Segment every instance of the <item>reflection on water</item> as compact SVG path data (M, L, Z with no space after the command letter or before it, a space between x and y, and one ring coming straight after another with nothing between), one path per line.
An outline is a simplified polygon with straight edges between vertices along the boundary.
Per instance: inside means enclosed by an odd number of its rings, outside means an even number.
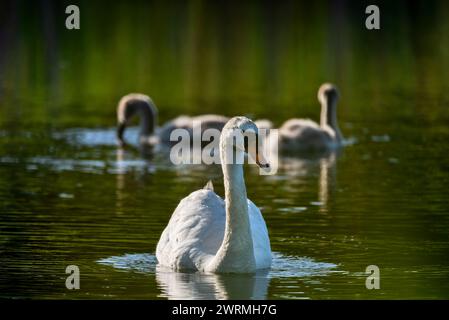
M27 160L27 167L30 171L37 170L42 166L49 168L51 168L56 171L78 171L88 173L93 173L100 174L107 172L112 174L121 173L128 171L152 172L156 169L147 161L139 159L114 161L89 160L85 159L66 159L47 157L32 157ZM1 157L0 162L5 164L12 163L17 163L21 160L11 157Z
M269 281L266 273L260 272L253 275L230 275L190 273L180 273L172 272L158 268L156 275L156 279L162 292L161 296L173 300L188 299L193 299L197 300L208 299L266 299Z
M319 188L319 201L326 209L330 195L330 188L335 187L336 173L336 158L335 160L336 155L332 154L328 159L320 159L320 165Z
M342 150L338 150L329 153L322 157L306 158L287 156L280 156L274 160L272 157L271 161L278 161L279 175L267 176L267 181L282 181L283 187L293 193L296 185L302 181L306 181L315 174L317 174L318 188L317 201L313 201L309 204L318 206L320 212L326 212L329 198L335 191L336 182L337 158L341 156ZM301 207L294 206L286 208L280 210L284 212L288 212L303 211L307 209L306 207Z
M261 270L254 274L207 274L196 272L191 273L185 272L176 272L158 265L156 257L150 254L129 254L101 259L98 263L111 266L118 269L144 273L155 273L157 282L161 292L161 297L173 299L266 299L271 278L305 278L310 279L316 277L315 284L320 284L319 277L324 277L331 273L345 273L339 270L336 265L331 263L316 262L309 258L300 258L288 256L273 252L273 263L270 270Z
M64 139L70 143L74 145L79 145L79 144L93 147L100 146L113 146L117 145L117 137L116 128L98 129L75 128L73 129L69 129L62 132L58 132L53 134L54 137L58 139ZM129 127L126 133L126 137L129 141L135 145L137 144L138 140L139 129L136 127Z

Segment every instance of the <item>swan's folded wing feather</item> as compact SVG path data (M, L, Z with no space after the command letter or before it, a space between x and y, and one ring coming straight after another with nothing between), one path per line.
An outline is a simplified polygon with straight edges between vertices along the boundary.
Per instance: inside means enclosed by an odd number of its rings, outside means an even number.
M328 131L323 129L314 121L307 119L291 119L286 121L279 131L280 135L280 151L316 150L318 151L322 150L326 150L332 142L332 138Z
M282 133L287 134L290 132L294 133L297 130L306 127L315 128L319 129L319 125L315 122L309 119L298 119L294 118L286 121L279 129Z
M160 141L163 143L168 143L168 144L176 142L177 141L171 141L170 136L173 130L178 129L184 129L188 130L191 129L191 122L192 122L190 117L183 115L181 115L174 119L165 123L165 124L156 130L156 132L159 137ZM190 135L190 130L189 133Z
M157 247L156 254L159 263L177 270L184 269L189 269L198 270L205 265L206 261L215 255L222 242L225 226L225 206L224 201L211 190L202 189L192 193L181 201L175 210L166 228L162 234Z

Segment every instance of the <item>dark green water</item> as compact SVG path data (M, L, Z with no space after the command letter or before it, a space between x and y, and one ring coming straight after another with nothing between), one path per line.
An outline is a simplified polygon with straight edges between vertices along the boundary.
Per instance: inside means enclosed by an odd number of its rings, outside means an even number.
M105 9L105 2L81 2L82 26L80 31L64 30L64 4L45 1L33 3L6 2L1 21L0 88L0 298L187 298L350 299L449 298L449 165L448 150L449 128L449 26L447 2L383 3L381 31L367 31L364 27L364 2L350 5L345 2L306 4L291 2L279 6L271 3L219 4L208 2L134 3L119 2ZM284 165L275 176L259 176L255 167L245 167L248 197L261 208L269 230L274 259L271 272L251 276L183 274L158 269L154 255L158 239L178 201L213 178L218 194L224 195L220 171L210 167L172 166L162 154L146 158L132 148L123 152L114 145L115 106L120 96L134 90L150 94L160 109L160 123L180 114L218 113L271 119L277 126L290 117L309 117L318 121L319 112L316 91L322 81L332 81L340 87L339 120L344 136L355 141L340 154L315 161L283 159ZM65 288L65 266L73 264L80 267L82 289L71 291ZM365 289L365 267L376 264L380 269L380 290Z

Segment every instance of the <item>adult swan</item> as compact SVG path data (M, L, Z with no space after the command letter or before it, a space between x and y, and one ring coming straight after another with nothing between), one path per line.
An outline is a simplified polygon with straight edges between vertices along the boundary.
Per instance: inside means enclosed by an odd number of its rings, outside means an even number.
M237 132L258 137L258 128L250 119L243 117L234 117L227 122L222 131L220 139L220 157L224 178L225 200L219 197L213 190L212 182L208 183L204 189L198 190L181 200L174 212L157 245L156 256L160 265L168 267L174 270L194 270L202 272L233 273L252 273L259 269L266 269L270 267L272 258L269 238L266 225L259 209L247 197L242 164L233 163L229 159L234 159L228 155L235 151L235 159L243 158L245 152L249 153L261 168L267 168L269 164L261 164L257 144L244 143L244 139L236 139L231 136Z

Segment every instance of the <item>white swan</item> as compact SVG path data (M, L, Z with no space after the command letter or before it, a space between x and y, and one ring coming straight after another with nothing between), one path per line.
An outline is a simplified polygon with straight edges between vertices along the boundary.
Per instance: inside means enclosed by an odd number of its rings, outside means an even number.
M337 103L339 96L338 90L333 84L325 83L319 88L318 95L318 99L321 104L321 111L320 124L308 119L291 119L285 122L279 129L279 151L284 153L287 152L307 152L311 151L320 152L336 149L342 145L343 137L338 125L337 118Z
M134 115L140 116L140 144L153 145L158 143L171 144L170 135L173 130L182 128L190 131L190 137L194 137L191 133L196 125L201 124L201 132L207 129L212 128L216 129L220 131L229 119L229 118L219 115L210 114L192 117L186 116L180 116L164 124L161 128L157 128L157 116L158 112L155 104L149 96L137 93L133 93L123 96L118 104L117 111L118 128L117 131L117 138L120 145L126 144L123 137L127 125Z
M156 254L157 259L160 264L175 270L189 269L204 272L217 272L250 273L256 270L270 268L272 259L269 237L265 222L259 209L247 197L242 164L233 164L227 161L227 152L234 150L236 157L241 156L245 151L245 145L242 141L232 142L232 135L235 130L240 130L244 132L258 132L257 126L250 120L244 117L235 117L228 121L222 131L220 139L220 158L224 177L225 201L213 191L212 183L208 183L205 188L192 193L181 201L175 210L157 245ZM253 148L248 152L256 152L256 160L259 156L258 151ZM261 167L269 167L258 162Z

